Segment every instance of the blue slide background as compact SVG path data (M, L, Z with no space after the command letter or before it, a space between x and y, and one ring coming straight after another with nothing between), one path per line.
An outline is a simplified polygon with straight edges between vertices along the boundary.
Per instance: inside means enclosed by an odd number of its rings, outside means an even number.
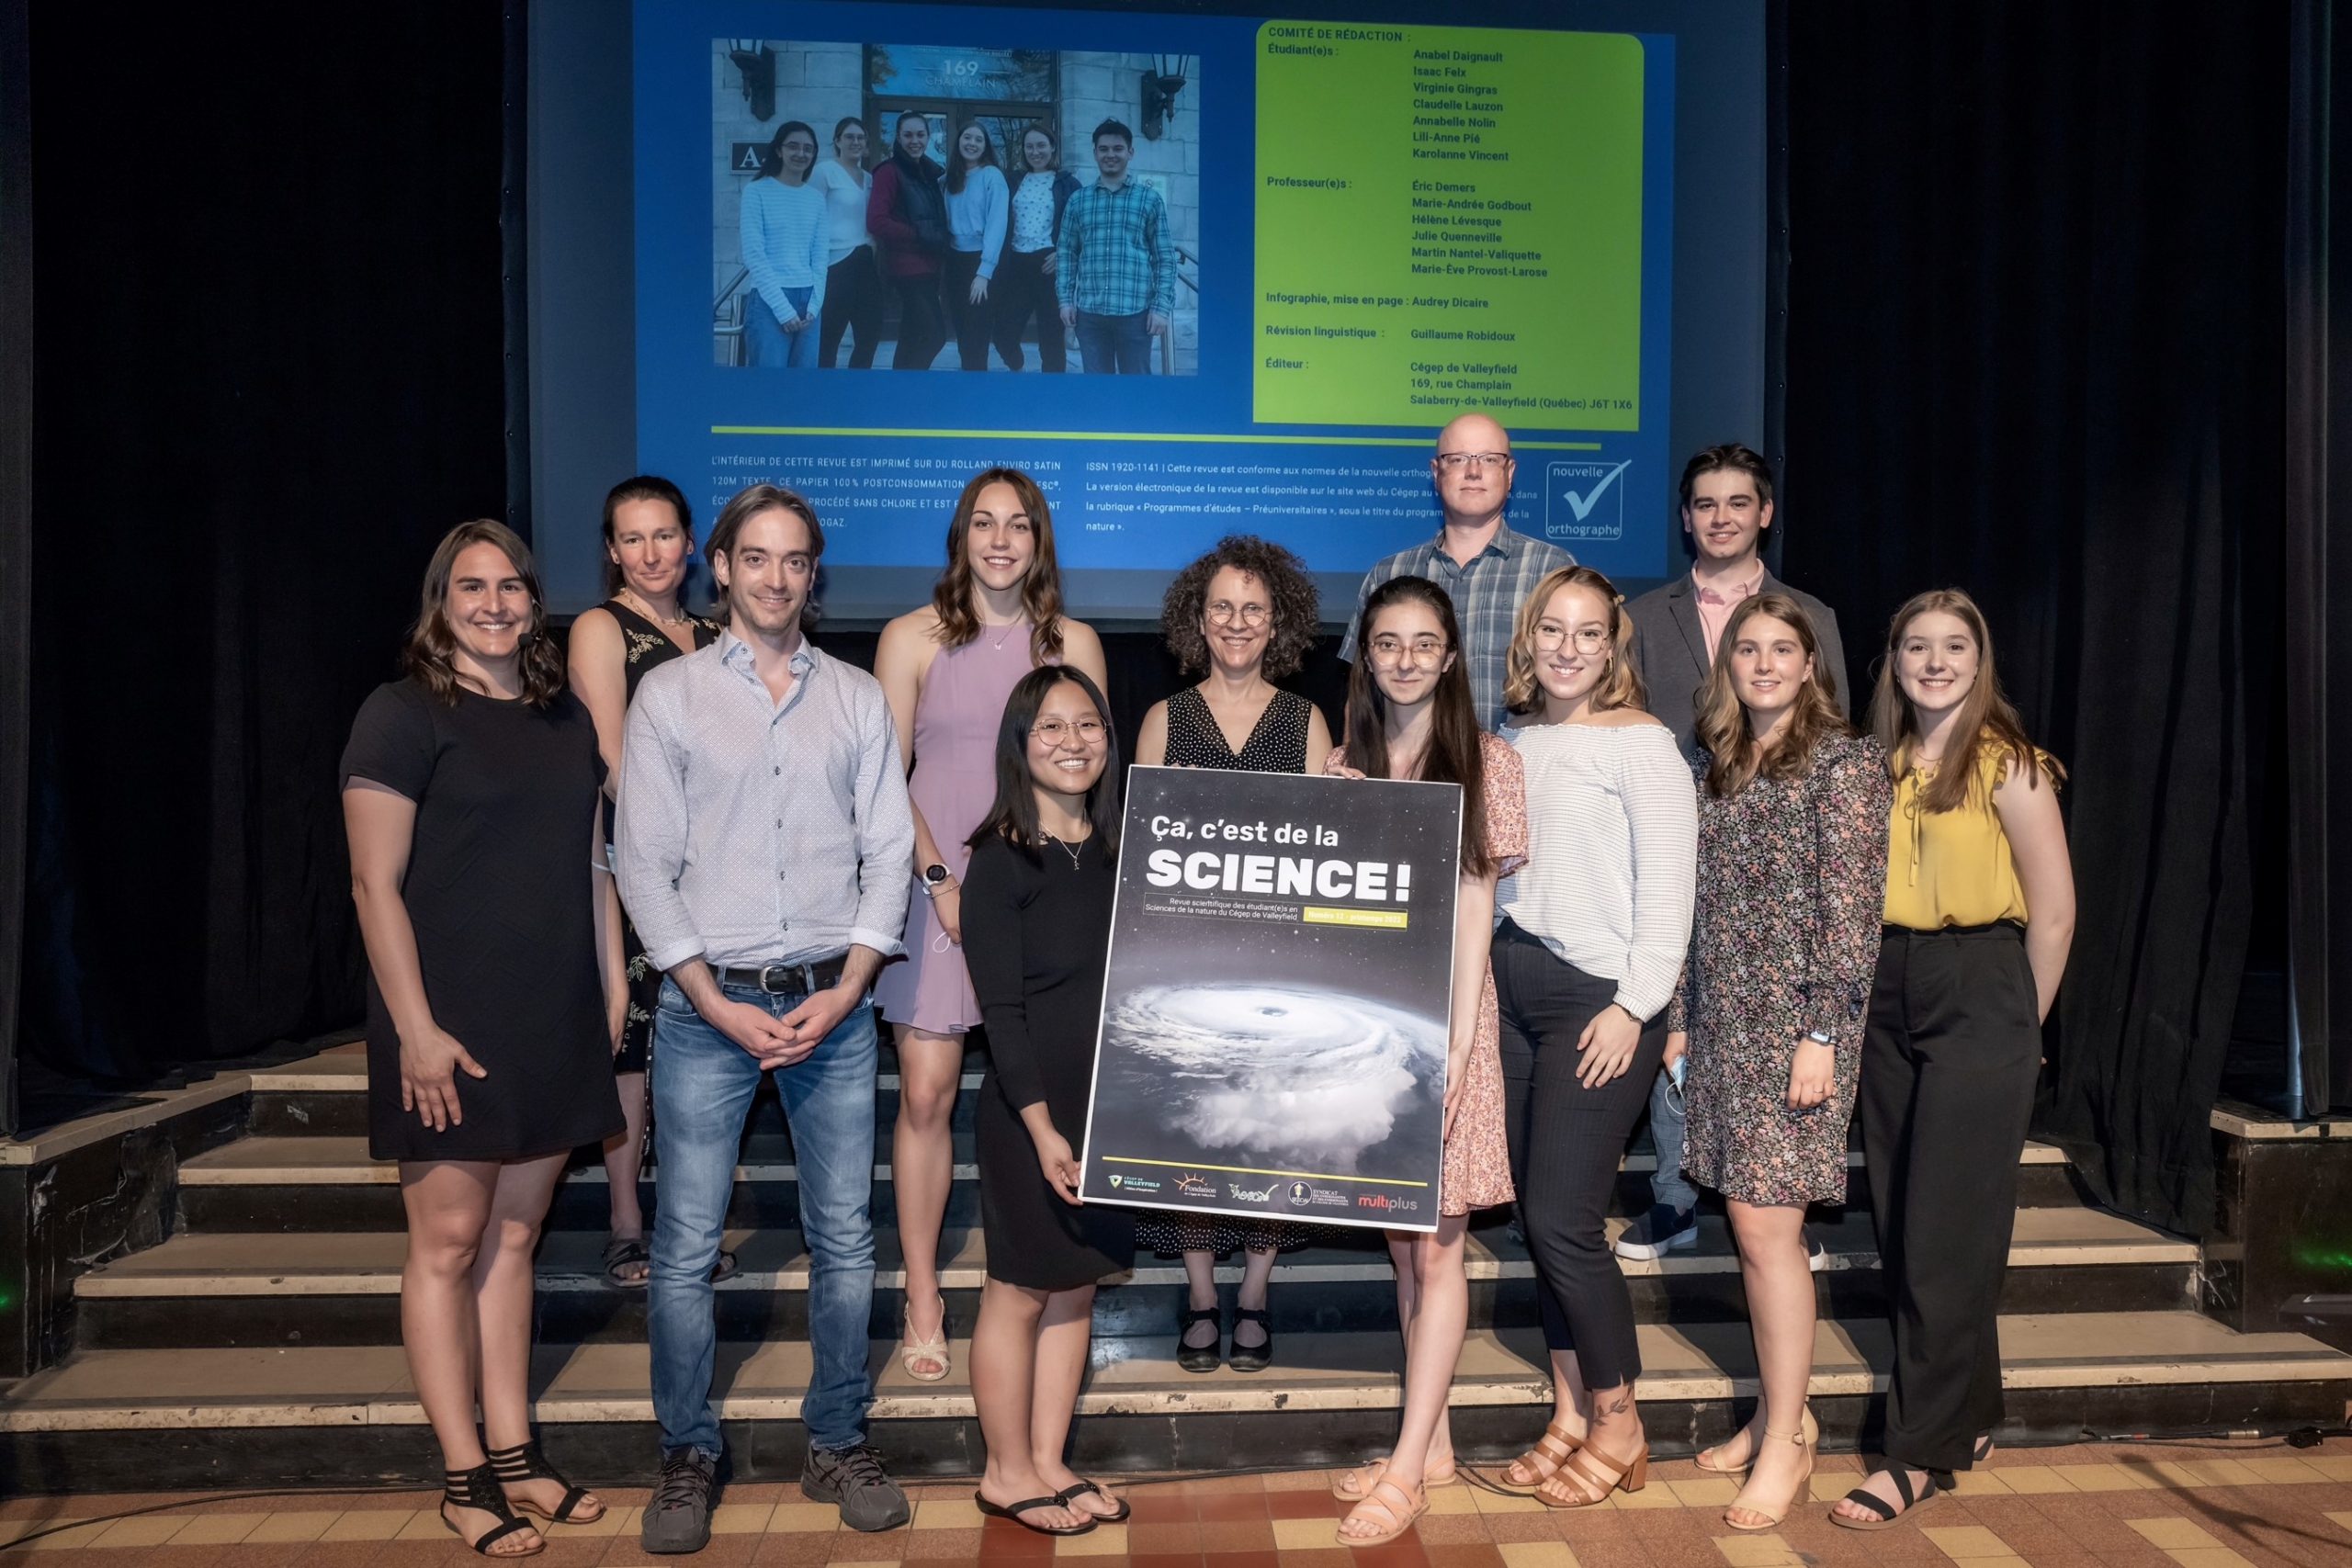
M1374 557L1428 536L1437 521L1427 476L1429 428L1257 425L1250 421L1256 31L1262 18L835 4L637 3L633 43L638 467L680 479L707 526L719 499L741 484L765 479L807 490L828 523L827 567L936 567L947 497L978 466L1010 461L1035 473L1051 499L1064 568L1169 570L1229 531L1259 532L1290 545L1318 572L1358 572ZM729 368L711 363L711 40L728 37L1198 54L1200 81L1179 112L1203 116L1199 376L1100 377L1065 376ZM1510 521L1615 575L1653 579L1671 570L1668 423L1672 264L1674 39L1641 33L1645 51L1640 430L1628 433L1512 426L1520 460ZM884 435L718 434L728 425L964 433ZM1075 146L1065 163L1088 181L1091 158Z

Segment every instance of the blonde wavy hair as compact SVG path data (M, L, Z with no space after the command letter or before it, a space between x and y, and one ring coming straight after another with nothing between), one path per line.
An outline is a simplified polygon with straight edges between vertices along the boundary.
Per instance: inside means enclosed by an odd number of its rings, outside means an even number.
M1609 607L1610 661L1590 701L1596 712L1625 707L1646 711L1646 692L1632 657L1633 624L1623 596L1609 579L1597 570L1581 565L1555 569L1545 575L1518 608L1506 657L1504 694L1507 709L1515 715L1538 711L1544 696L1535 676L1535 638L1537 625L1555 595L1565 587L1578 586L1597 593Z

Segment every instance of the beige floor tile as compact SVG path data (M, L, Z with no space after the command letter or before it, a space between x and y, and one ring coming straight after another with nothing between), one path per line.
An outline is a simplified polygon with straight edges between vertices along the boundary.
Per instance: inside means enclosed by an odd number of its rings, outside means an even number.
M1654 1483L1648 1490L1654 1490L1662 1485L1668 1487L1683 1506L1692 1507L1720 1507L1729 1504L1738 1492L1740 1483L1727 1478L1707 1477L1667 1483Z
M1638 1493L1618 1491L1611 1494L1611 1504L1620 1509L1635 1510L1681 1507L1687 1506L1668 1484L1650 1483Z
M2182 1489L2260 1484L2260 1478L2237 1461L2219 1460L2182 1461L2157 1461L2151 1468L2169 1484Z
M2352 1532L2352 1511L2332 1511L2324 1516L2348 1532Z
M187 1524L187 1517L168 1514L153 1514L120 1519L110 1526L91 1543L100 1549L146 1548L162 1545Z
M2229 1548L2216 1545L2210 1547L2175 1549L2166 1553L2182 1568L2256 1568L2249 1560Z
M1081 1535L1056 1539L1054 1543L1056 1558L1105 1556L1124 1559L1127 1552L1127 1525L1124 1522L1098 1525L1095 1529ZM1326 1523L1326 1540L1329 1527L1325 1521L1280 1521L1277 1523Z
M2158 1549L2169 1551L2181 1549L2208 1548L2219 1545L2218 1541L2193 1520L2175 1516L2125 1520L2128 1526Z
M625 1508L607 1503L604 1513L594 1520L554 1525L542 1523L538 1527L542 1534L552 1540L582 1538L609 1538L636 1533L640 1508Z
M839 1510L834 1505L809 1502L791 1503L776 1504L768 1529L771 1533L801 1532L831 1532L840 1528Z
M304 1543L318 1540L340 1516L341 1510L291 1510L270 1513L244 1540L244 1543Z
M2337 1482L2352 1482L2352 1454L2339 1454L2309 1457L2303 1461L2330 1480Z
M1730 1568L1804 1568L1805 1560L1796 1552L1776 1533L1715 1537L1713 1542Z
M1936 1527L1923 1525L1920 1531L1948 1557L1963 1562L1983 1559L2015 1556L2015 1552L1990 1529L1982 1526Z
M2051 1467L2043 1465L2021 1464L2003 1466L1996 1472L2011 1493L2022 1495L2072 1493L2075 1489Z
M711 1529L715 1535L754 1535L766 1533L775 1505L769 1503L722 1503L711 1514Z
M1475 1514L1478 1511L1478 1504L1473 1489L1465 1484L1428 1488L1429 1513L1432 1515L1453 1515Z
M916 1530L948 1529L978 1529L985 1525L985 1517L970 1496L926 1497L916 1507L911 1526Z
M1338 1520L1327 1517L1275 1519L1272 1521L1275 1549L1279 1551L1300 1551L1319 1550L1333 1547Z
M1544 1512L1544 1506L1532 1497L1494 1493L1478 1489L1472 1492L1476 1510L1483 1514Z
M2010 1495L2012 1490L1999 1472L1989 1470L1971 1470L1954 1472L1953 1495L1962 1497Z
M1564 1541L1524 1541L1500 1544L1498 1549L1508 1568L1582 1568L1576 1554Z
M322 1543L347 1541L375 1541L393 1540L419 1510L374 1508L351 1510L341 1515L319 1539Z
M2326 1482L2329 1478L2305 1461L2290 1456L2262 1459L2247 1459L2237 1462L2264 1484L2299 1484Z
M436 1508L418 1509L392 1538L396 1541L411 1542L421 1541L443 1541L455 1539ZM558 1527L568 1530L575 1527ZM593 1531L594 1526L585 1528Z
M200 1514L189 1518L183 1529L171 1539L171 1545L227 1545L241 1541L263 1522L266 1516L260 1513Z
M61 1530L31 1541L26 1550L36 1552L76 1550L92 1546L111 1526L106 1523L92 1524Z

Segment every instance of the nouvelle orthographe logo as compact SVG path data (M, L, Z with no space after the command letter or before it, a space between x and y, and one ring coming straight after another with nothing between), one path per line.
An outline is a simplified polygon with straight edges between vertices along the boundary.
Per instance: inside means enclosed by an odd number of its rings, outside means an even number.
M1624 537L1624 475L1632 459L1611 463L1589 460L1555 460L1547 463L1545 487L1545 536L1553 541L1614 541Z

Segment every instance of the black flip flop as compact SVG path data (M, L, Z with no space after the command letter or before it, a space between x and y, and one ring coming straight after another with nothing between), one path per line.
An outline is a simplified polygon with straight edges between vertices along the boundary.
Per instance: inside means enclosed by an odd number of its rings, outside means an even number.
M650 1278L650 1252L642 1237L610 1237L603 1254L603 1270L606 1282L615 1288L624 1290L642 1290L647 1288ZM645 1271L631 1277L624 1275L622 1269L642 1266Z
M1915 1495L1909 1480L1909 1468L1898 1462L1887 1467L1901 1498L1901 1508L1893 1515L1886 1514L1886 1501L1860 1487L1850 1490L1844 1500L1870 1509L1877 1517L1867 1521L1832 1511L1828 1516L1833 1524L1854 1530L1878 1532L1911 1521L1914 1516L1941 1500L1946 1493L1937 1483L1932 1472L1928 1472L1925 1490Z
M1057 1494L1057 1500L1065 1507L1074 1507L1073 1499L1088 1492L1117 1503L1117 1512L1109 1514L1096 1513L1090 1510L1076 1510L1102 1523L1120 1523L1128 1519L1133 1512L1127 1500L1111 1498L1110 1495L1095 1482L1082 1478L1077 1483Z
M1096 1526L1091 1516L1087 1522L1076 1528L1054 1529L1033 1524L1020 1517L1023 1512L1045 1507L1068 1507L1064 1498L1058 1495L1043 1496L1018 1502L1009 1506L997 1506L976 1491L974 1500L984 1516L1009 1519L1024 1529L1042 1535L1058 1537L1080 1535L1091 1531Z
M710 1274L709 1282L715 1285L735 1276L739 1271L739 1261L735 1253L720 1250Z

